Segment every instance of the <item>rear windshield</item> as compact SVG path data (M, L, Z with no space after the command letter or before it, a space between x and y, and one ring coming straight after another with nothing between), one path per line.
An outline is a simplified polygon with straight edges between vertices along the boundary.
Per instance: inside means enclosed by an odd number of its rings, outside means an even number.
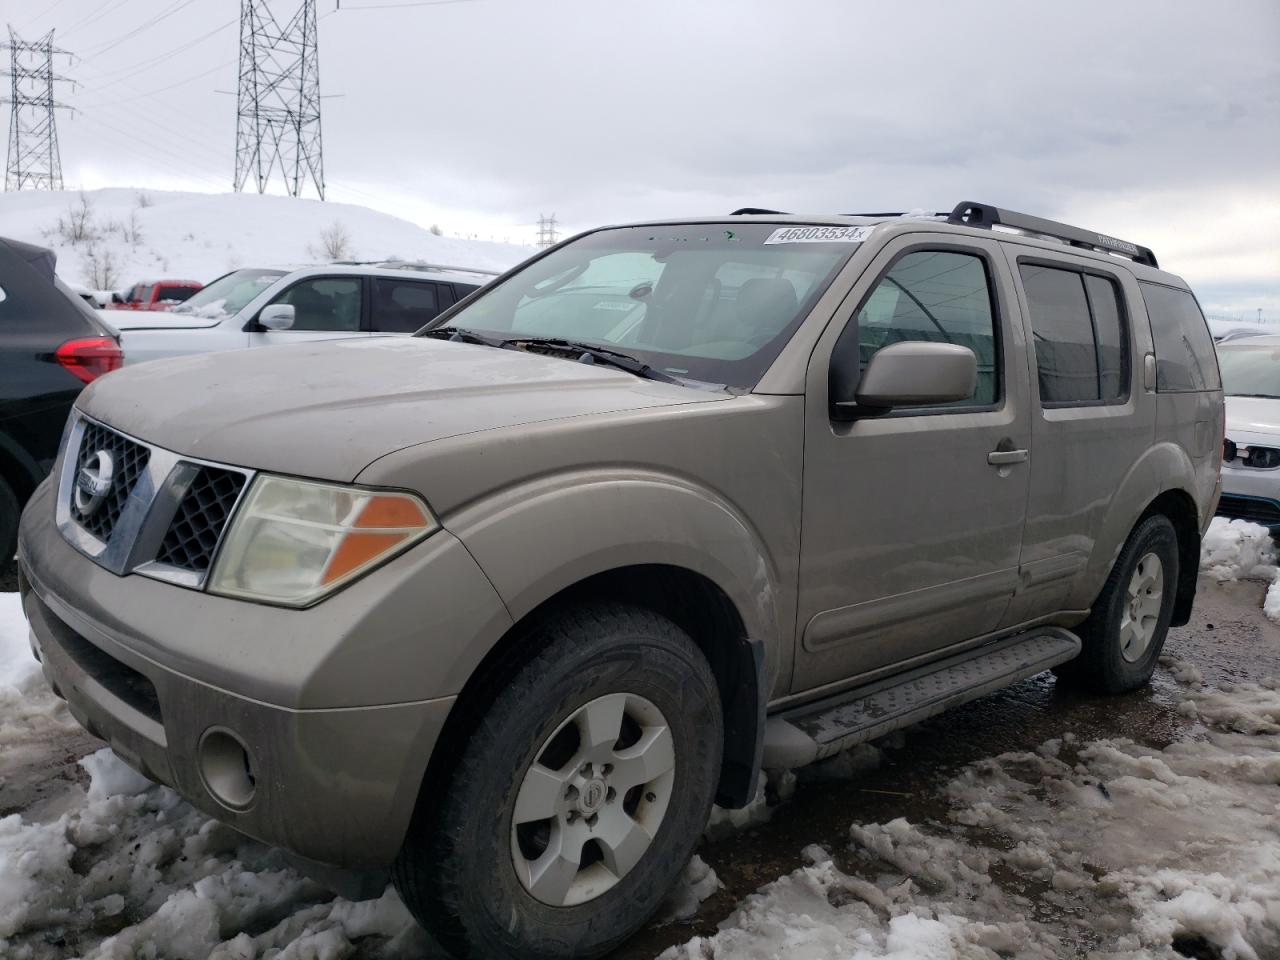
M729 224L626 227L598 231L563 246L486 290L447 320L447 324L506 339L551 338L579 341L621 351L675 377L746 389L755 384L839 269L869 232L868 228Z
M1257 397L1280 399L1280 345L1243 345L1237 346L1225 346L1219 351L1218 358L1224 392L1229 396Z
M269 286L286 275L286 271L265 269L242 269L234 271L215 280L195 293L174 309L174 313L193 313L210 317L235 315Z
M1161 392L1180 392L1216 389L1221 386L1214 347L1206 322L1194 297L1188 291L1147 282L1139 282L1149 317L1157 363L1157 390Z

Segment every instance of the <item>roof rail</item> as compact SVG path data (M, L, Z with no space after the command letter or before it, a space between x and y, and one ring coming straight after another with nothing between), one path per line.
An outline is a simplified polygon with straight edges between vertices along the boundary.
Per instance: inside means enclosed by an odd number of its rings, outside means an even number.
M731 212L730 216L749 215L788 215L781 211L761 208L749 207L744 207Z
M1122 254L1139 263L1158 268L1156 257L1150 249L1124 240L1050 220L999 208L990 205L966 201L957 205L949 215L948 222L960 225L988 228L1002 226L1029 234L1057 239L1069 245L1102 252Z

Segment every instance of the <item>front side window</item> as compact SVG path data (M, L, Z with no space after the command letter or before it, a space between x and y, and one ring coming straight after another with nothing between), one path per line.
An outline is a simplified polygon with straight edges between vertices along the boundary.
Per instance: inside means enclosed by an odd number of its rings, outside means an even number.
M441 311L435 283L394 280L385 278L373 278L372 329L376 332L411 333L426 325Z
M295 309L294 323L290 329L295 331L356 332L360 331L361 299L361 284L357 278L321 277L296 283L274 299L271 304L291 304Z
M1113 401L1127 394L1127 339L1123 325L1118 287L1113 280L1067 268L1051 267L1033 263L1019 263L1019 270L1026 296L1034 340L1041 405L1073 405Z
M1221 384L1213 343L1203 316L1195 299L1188 291L1141 281L1140 287L1148 312L1156 356L1157 390L1163 392L1199 391L1219 388Z
M449 325L511 340L547 338L580 342L622 352L672 376L748 390L765 371L817 299L866 234L851 228L830 228L820 237L773 224L720 223L619 228L599 231L561 247L498 284L489 287L450 318Z
M854 322L844 329L834 351L833 376L854 369L852 355L855 344L859 377L877 350L895 343L907 341L931 341L957 344L971 349L977 358L978 378L974 394L967 399L944 405L948 407L985 406L994 404L999 397L999 365L992 296L984 260L977 255L938 250L911 252L896 261L864 300Z

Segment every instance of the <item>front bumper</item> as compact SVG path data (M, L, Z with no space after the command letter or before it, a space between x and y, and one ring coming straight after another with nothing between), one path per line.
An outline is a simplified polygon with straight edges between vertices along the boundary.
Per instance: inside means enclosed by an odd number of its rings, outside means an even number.
M75 718L142 773L172 787L200 809L255 838L283 847L308 860L354 869L383 868L395 858L406 832L429 759L458 692L436 696L445 670L428 671L433 629L442 631L440 648L486 629L489 621L506 615L485 579L461 545L448 536L421 545L323 604L301 612L216 597L134 575L117 577L73 549L54 527L48 483L36 494L23 517L18 548L25 609L47 681L68 703ZM225 790L225 753L211 761L213 734L227 734L247 755L250 797ZM402 604L405 590L413 596L417 619L399 611L399 634L384 620ZM422 698L368 704L369 691L381 688L391 697L417 691ZM317 690L340 701L335 707L312 706ZM424 565L445 582L423 585ZM349 677L342 699L334 670ZM398 644L415 636L415 657ZM432 599L448 614L430 617ZM293 633L311 641L297 646Z
M1276 529L1280 529L1280 469L1258 469L1231 463L1223 463L1221 472L1222 494L1216 511L1218 515L1255 522Z

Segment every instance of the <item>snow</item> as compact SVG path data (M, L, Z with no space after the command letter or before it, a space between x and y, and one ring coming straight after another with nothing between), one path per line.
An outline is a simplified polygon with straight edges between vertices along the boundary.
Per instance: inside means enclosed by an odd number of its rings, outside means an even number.
M236 267L269 267L328 262L321 249L321 233L339 222L350 238L347 255L337 259L374 260L397 258L487 270L504 270L536 252L533 247L438 236L412 222L356 205L246 193L211 194L112 188L84 191L97 240L72 243L57 232L58 219L67 220L80 203L80 192L17 191L0 194L0 233L7 237L48 247L57 253L59 275L73 285L121 290L145 278L193 278L204 284ZM114 261L114 278L108 283L91 269L95 256L100 265L106 254Z
M1276 565L1275 545L1268 528L1247 521L1214 517L1203 539L1200 565L1200 569L1220 582L1248 579L1266 580L1270 583L1264 599L1263 612L1268 619L1280 624L1280 568Z

